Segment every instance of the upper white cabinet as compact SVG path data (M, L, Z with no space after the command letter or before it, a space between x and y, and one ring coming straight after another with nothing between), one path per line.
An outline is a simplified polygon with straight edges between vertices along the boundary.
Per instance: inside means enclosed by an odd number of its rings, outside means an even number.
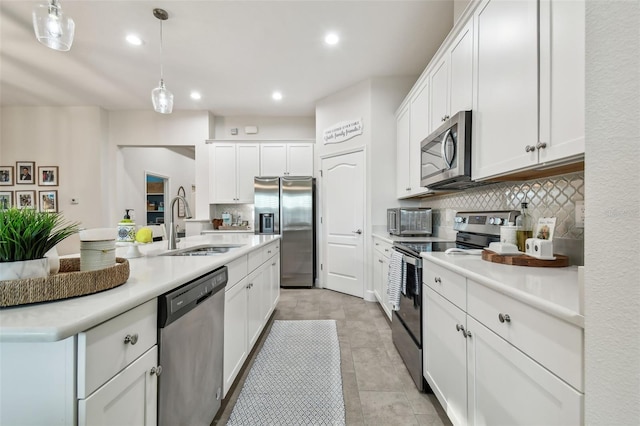
M260 146L260 176L313 176L313 143L262 143Z
M514 2L486 0L475 10L474 19L476 45L475 52L474 128L472 178L477 179L488 178L542 165L567 161L584 153L584 1L529 0Z
M209 203L222 203L226 204L241 203L249 204L254 202L254 177L260 175L260 146L256 143L213 143L210 147L210 166L211 176Z
M430 107L430 132L434 131L445 121L458 112L464 110L471 110L472 106L473 56L473 21L469 21L458 34L440 60L436 62L430 73L431 88Z
M487 0L480 5L474 15L476 39L475 59L476 65L474 98L472 179L479 179L526 167L538 161L535 147L538 141L538 43L537 0L527 0L508 2L497 0Z
M429 80L424 78L407 105L397 116L396 130L397 134L397 198L410 197L424 193L428 190L420 185L420 143L429 134Z

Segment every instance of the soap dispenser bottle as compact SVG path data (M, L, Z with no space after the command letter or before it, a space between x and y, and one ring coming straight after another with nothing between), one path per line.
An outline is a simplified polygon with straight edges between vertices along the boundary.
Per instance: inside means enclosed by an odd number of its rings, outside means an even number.
M135 228L135 224L128 213L134 209L126 209L125 214L122 220L118 223L117 234L117 242L134 242L136 233Z

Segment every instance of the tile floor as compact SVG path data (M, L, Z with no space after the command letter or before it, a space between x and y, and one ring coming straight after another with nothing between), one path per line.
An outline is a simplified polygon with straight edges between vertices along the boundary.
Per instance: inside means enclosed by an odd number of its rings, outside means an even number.
M343 390L347 425L447 425L451 424L434 395L421 393L417 390L392 342L390 326L385 315L377 303L367 302L361 299L328 290L312 289L281 289L281 298L272 319L292 320L305 319L336 319L341 351ZM224 425L230 416L244 381L256 355L268 333L270 322L253 352L240 377L225 400L212 425ZM261 425L258 418L256 425Z

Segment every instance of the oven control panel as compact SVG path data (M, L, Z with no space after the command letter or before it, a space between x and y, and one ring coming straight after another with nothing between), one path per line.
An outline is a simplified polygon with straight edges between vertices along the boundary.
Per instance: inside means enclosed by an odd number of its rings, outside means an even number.
M511 222L515 223L516 216L520 214L518 210L505 210L503 211L480 211L458 212L454 219L454 229L460 231L483 234L496 235L500 235L500 226L509 224Z

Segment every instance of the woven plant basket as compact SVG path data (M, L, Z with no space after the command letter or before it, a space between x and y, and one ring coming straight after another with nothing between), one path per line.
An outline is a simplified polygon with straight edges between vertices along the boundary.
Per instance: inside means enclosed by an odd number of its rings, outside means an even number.
M0 307L7 307L47 301L50 301L91 294L116 287L125 283L129 276L130 269L127 259L117 257L115 266L98 270L88 271L80 271L80 258L60 258L60 273L41 278L0 281Z

